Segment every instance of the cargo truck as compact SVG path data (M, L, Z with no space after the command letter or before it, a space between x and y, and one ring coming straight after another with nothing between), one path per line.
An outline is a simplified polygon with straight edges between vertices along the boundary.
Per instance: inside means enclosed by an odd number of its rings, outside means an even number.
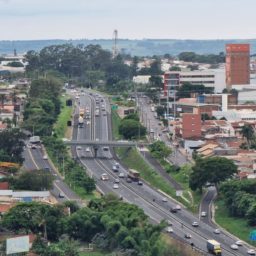
M221 247L220 243L215 240L207 240L207 248L208 252L213 254L216 255L220 256L222 255L221 251Z

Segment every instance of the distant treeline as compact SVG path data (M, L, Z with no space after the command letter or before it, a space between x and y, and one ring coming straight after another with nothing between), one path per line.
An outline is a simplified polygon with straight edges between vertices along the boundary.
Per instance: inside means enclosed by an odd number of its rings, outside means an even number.
M118 48L121 53L130 54L134 56L148 56L169 54L173 55L177 55L182 52L194 52L198 54L217 54L225 51L225 44L230 43L249 43L251 46L251 54L256 54L256 39L242 40L232 39L234 40L186 40L164 39L150 39L138 40L118 39ZM81 39L75 40L65 40L57 39L55 40L37 40L15 41L0 41L0 55L5 54L10 54L14 52L14 49L16 49L18 53L24 53L30 50L40 51L44 47L52 45L57 45L71 43L76 46L77 45L82 44L86 46L92 44L96 44L100 45L103 49L112 50L113 41L109 39L107 40L102 39L94 40Z

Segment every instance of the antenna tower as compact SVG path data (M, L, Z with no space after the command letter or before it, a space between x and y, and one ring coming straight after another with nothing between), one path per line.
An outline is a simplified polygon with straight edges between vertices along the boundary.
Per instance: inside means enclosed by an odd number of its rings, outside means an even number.
M117 44L118 36L118 30L115 29L113 33L113 42L112 53L114 59L118 54Z

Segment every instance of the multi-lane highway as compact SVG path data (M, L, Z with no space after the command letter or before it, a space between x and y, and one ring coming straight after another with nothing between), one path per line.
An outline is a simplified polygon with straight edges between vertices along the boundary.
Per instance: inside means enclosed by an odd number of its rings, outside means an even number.
M104 193L113 192L117 194L126 201L137 205L142 208L149 217L157 223L164 219L172 223L173 231L173 235L181 238L190 243L192 243L206 253L206 239L215 239L222 244L223 255L247 255L247 248L245 245L236 250L231 249L229 246L237 241L229 235L223 232L219 234L214 234L214 228L203 222L183 208L176 213L171 213L170 210L178 204L169 197L166 203L162 201L164 196L158 191L152 188L145 182L140 186L137 182L127 183L125 179L119 178L118 188L114 188L114 182L118 177L118 173L123 172L127 176L127 171L119 162L119 172L113 172L112 168L116 161L112 157L111 149L103 150L103 147L99 147L97 151L97 158L94 157L95 152L93 147L81 146L72 146L72 154L76 157L78 157L80 162L85 166L90 174L96 179L98 189ZM77 108L89 108L90 110L90 119L84 119L84 126L79 128L75 125L73 132L73 140L109 140L111 135L110 123L109 123L111 111L107 99L100 95L89 91L85 94L80 94L79 102L77 104ZM102 181L100 176L104 173L108 174L109 180ZM192 238L187 240L183 236L187 233L191 234ZM195 227L191 226L193 222L198 222L199 226ZM99 110L96 116L95 109ZM78 109L76 111L78 117Z

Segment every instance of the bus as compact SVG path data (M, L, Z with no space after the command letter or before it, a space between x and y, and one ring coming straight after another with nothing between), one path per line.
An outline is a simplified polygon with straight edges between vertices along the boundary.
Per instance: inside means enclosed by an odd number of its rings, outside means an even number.
M140 173L137 171L133 169L129 169L127 177L134 181L138 181L140 176Z

